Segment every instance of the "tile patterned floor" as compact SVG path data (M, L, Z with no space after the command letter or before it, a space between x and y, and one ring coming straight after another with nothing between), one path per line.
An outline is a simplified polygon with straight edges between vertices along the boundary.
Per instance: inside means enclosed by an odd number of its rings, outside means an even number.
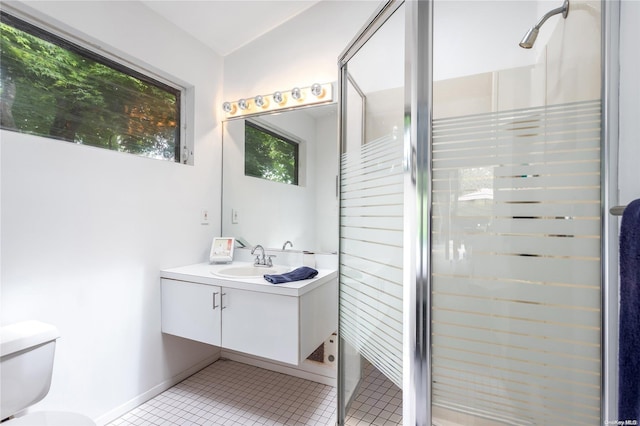
M365 367L365 377L361 384L356 397L351 404L347 417L345 421L346 426L367 426L371 425L398 426L402 426L402 391L390 381L379 371L371 365Z
M333 387L244 364L233 361L219 360L175 386L138 407L110 424L111 426L184 425L194 426L233 425L319 425L323 426L335 424L336 395Z
M112 422L108 426L146 426L159 425L218 426L237 425L324 426L335 425L337 404L335 388L329 386L229 360L219 360L173 387ZM369 366L365 371L366 375L360 387L358 395L352 404L346 420L346 426L391 425L402 425L402 392L373 367Z

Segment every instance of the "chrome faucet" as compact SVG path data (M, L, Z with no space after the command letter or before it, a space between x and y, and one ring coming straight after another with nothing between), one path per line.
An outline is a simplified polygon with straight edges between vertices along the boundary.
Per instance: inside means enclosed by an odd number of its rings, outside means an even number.
M257 245L251 250L251 255L255 254L256 250L260 249L262 255L256 255L256 260L255 258L254 264L255 266L260 265L264 265L265 263L265 254L264 249L261 245Z
M264 266L269 267L273 266L272 257L275 257L275 255L271 255L265 256L265 252L263 247L261 245L257 245L251 250L251 255L255 254L256 250L260 250L261 251L261 255L257 254L254 262L254 266Z
M285 251L288 244L291 247L293 247L293 245L291 241L287 240L283 245L282 250Z

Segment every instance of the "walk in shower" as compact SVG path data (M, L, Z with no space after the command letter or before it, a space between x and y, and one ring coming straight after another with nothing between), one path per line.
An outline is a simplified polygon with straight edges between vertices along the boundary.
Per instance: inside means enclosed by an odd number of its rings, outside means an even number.
M572 0L564 2L534 1L391 1L383 5L341 56L340 307L339 424L351 425L368 409L370 424L441 425L600 425L609 413L609 334L602 332L609 318L605 237L608 219L602 217L607 195L603 87L603 1ZM403 418L391 417L385 404L363 407L364 382L373 370L380 375L378 394L389 388L403 392ZM522 36L535 23L536 40Z

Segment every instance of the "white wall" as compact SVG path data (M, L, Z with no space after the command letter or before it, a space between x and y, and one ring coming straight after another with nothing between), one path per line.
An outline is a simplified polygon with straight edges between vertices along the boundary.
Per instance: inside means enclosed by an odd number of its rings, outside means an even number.
M619 172L620 204L626 204L640 197L640 119L640 82L638 78L640 74L640 55L638 55L638 40L640 40L640 2L633 0L623 0L621 4L621 22L620 47L621 51L620 66L620 85Z
M336 82L338 78L337 58L380 4L378 0L348 0L346 1L323 1L314 6L255 41L225 57L224 72L224 97L228 100L235 100L239 98L271 93L277 90L289 90L295 86L309 86L314 83Z
M540 31L540 40L531 51L520 48L518 44L526 32L540 17L537 12L541 6L539 1L527 0L511 1L439 0L434 3L434 14L438 22L434 29L434 39L437 44L434 48L434 80L436 81L535 64L538 54L537 49L545 45L545 37L551 33L558 22L550 19ZM549 10L559 6L558 2L543 1Z
M55 20L68 31L116 48L123 56L133 58L136 64L154 68L192 86L195 94L195 166L191 166L155 160L6 131L1 132L1 238L1 323L6 324L32 318L57 325L63 337L58 341L52 387L48 396L34 408L77 411L104 422L144 393L167 384L173 376L217 354L211 347L160 333L160 269L206 260L212 235L219 235L221 132L217 107L222 101L222 59L191 38L171 27L138 2L66 2L48 1L14 5L51 23ZM200 225L200 209L209 209L211 225Z
M317 141L315 153L317 163L323 166L315 168L317 176L316 183L316 247L321 252L337 252L338 248L339 228L339 217L338 200L336 192L336 180L338 173L339 165L338 161L339 157L337 138L338 134L338 122L331 116L325 116L317 119Z

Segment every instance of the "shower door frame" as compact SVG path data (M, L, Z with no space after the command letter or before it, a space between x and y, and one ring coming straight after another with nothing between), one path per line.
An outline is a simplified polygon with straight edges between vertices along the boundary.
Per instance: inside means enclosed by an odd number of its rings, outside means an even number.
M377 9L368 22L344 50L338 59L340 97L338 117L339 139L339 153L347 132L343 116L348 76L346 64L400 6L405 5L405 42L404 157L405 224L403 288L403 424L408 425L431 425L431 294L432 290L431 269L431 225L432 209L431 184L433 49L433 0L389 0ZM619 42L620 0L602 0L601 82L601 230L601 423L617 419L618 295L618 219L609 213L609 208L618 205ZM346 407L341 347L339 338L338 386L338 421L341 425L346 415Z
M430 167L432 60L432 1L389 0L377 9L370 20L356 36L340 56L338 61L340 94L339 111L339 132L341 141L346 139L346 127L343 116L349 77L346 64L375 33L398 8L405 6L405 63L404 114L404 163L404 221L403 308L403 424L426 425L431 422L430 323L430 234L430 205L431 171ZM338 361L338 423L342 424L346 416L346 408L349 401L345 401L344 365ZM339 338L339 360L343 359L342 345ZM430 46L420 50L418 46ZM339 145L339 153L344 148Z
M431 369L432 349L431 329L432 285L431 271L432 173L431 166L432 134L433 52L433 1L408 1L406 11L405 54L407 59L405 73L405 138L409 137L407 157L410 172L405 184L405 203L410 213L405 219L408 239L405 244L411 247L411 255L405 261L404 322L404 364L403 409L404 425L431 425L432 377Z
M620 28L620 0L601 0L602 11L601 44L601 65L602 79L601 100L602 104L601 133L601 302L601 424L618 419L618 306L619 284L618 261L618 218L609 212L612 207L619 205L618 168L619 88Z

